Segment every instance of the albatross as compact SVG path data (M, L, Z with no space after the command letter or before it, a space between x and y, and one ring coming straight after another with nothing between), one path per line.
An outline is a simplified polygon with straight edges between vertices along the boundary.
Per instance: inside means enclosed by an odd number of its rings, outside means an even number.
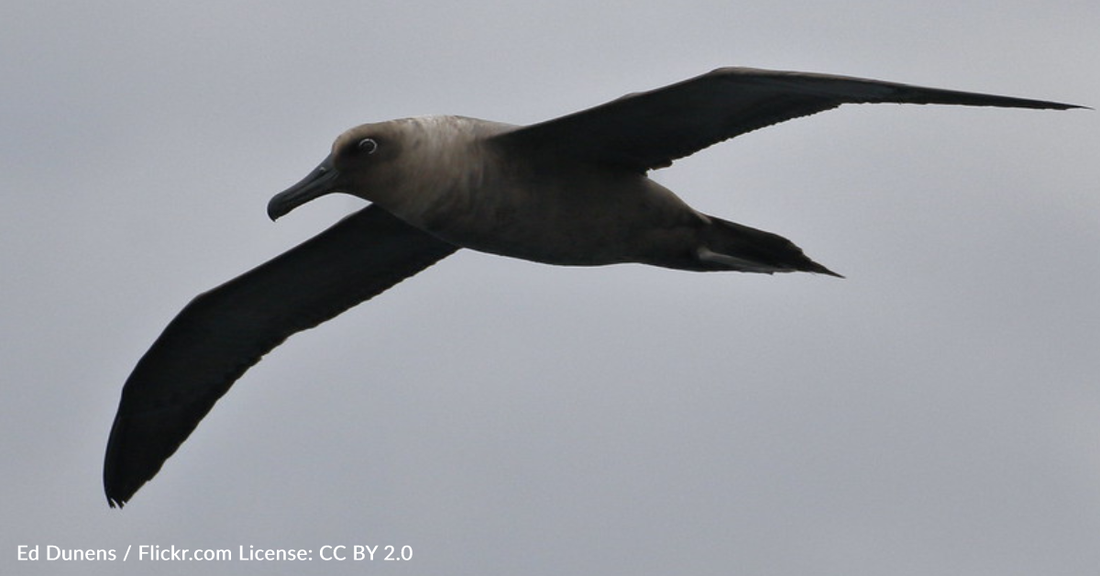
M696 211L668 189L648 178L647 173L722 141L768 126L852 103L912 103L1065 110L1082 106L841 76L732 67L723 68L655 90L627 95L602 105L537 124L521 126L457 116L427 116L360 125L337 136L330 153L307 177L271 199L266 210L273 220L322 195L342 191L371 203L296 247L242 275L195 297L169 324L138 363L124 385L107 446L103 478L108 505L121 507L155 474L243 373L292 334L315 326L384 291L462 248L556 265L591 266L633 262L681 270L771 273L802 271L839 277L784 237Z

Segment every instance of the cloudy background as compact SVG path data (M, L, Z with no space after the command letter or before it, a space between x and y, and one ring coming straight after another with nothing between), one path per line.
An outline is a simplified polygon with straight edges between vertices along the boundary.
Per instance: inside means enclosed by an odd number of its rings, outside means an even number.
M339 132L358 123L422 114L452 113L522 124L539 121L728 65L830 72L1100 106L1100 5L1092 1L852 1L828 6L787 1L603 2L564 0L545 4L470 2L232 2L172 5L147 2L7 2L0 10L0 382L4 498L0 502L0 572L28 574L572 574L1081 575L1100 571L1100 122L1099 113L904 106L849 107L752 134L706 151L654 176L701 210L783 234L848 279L803 275L695 274L629 265L592 269L557 268L463 251L327 325L294 337L244 376L161 472L123 511L108 509L100 484L102 455L122 384L139 357L189 298L287 249L363 204L349 197L327 197L274 224L264 214L267 199L310 171ZM410 545L415 555L409 563L18 563L20 545L119 549L142 544L196 548Z

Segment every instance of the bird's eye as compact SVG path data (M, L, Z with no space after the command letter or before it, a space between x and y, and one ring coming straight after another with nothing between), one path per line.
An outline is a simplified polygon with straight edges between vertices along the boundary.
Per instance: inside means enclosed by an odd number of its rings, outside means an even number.
M366 138L358 141L357 148L362 152L368 154L373 154L378 148L378 143L374 139L370 138Z

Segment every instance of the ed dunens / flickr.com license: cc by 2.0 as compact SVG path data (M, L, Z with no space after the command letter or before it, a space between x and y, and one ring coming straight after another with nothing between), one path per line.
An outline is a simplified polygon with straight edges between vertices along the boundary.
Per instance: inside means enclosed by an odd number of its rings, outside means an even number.
M120 556L116 549L83 549L65 548L55 545L18 545L17 555L18 561L58 561L65 562L130 560L132 555L138 561L170 562L175 561L336 561L407 561L413 558L413 548L408 545L399 546L389 545L338 545L322 545L315 554L311 549L264 548L253 546L238 546L235 554L232 548L210 549L190 549L171 546L149 545L128 546Z

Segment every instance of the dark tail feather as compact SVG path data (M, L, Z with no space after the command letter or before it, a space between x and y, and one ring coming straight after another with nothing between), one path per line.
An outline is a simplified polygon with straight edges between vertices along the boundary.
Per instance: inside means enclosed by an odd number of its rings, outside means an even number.
M803 271L843 277L806 256L802 250L788 239L775 234L724 220L708 215L712 223L704 233L704 243L697 255L700 265L706 270L733 270L766 273Z

